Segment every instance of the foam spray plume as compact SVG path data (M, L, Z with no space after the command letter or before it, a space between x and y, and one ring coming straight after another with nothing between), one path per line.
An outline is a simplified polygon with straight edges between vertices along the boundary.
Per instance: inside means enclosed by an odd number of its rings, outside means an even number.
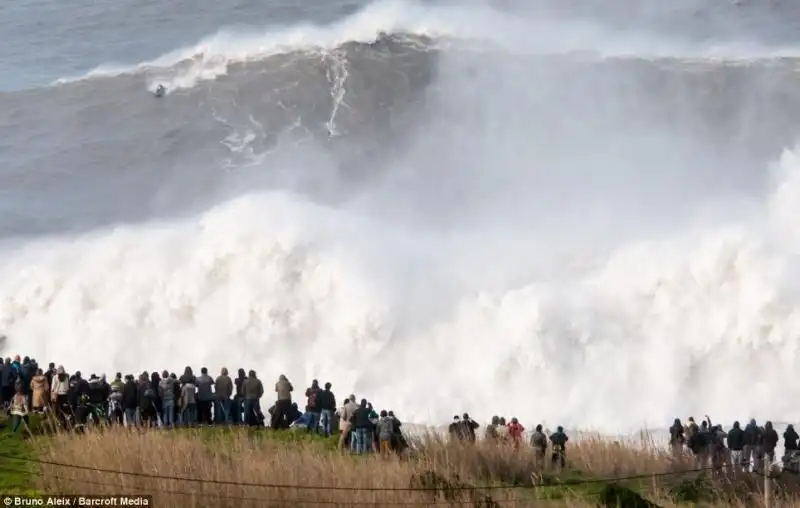
M398 26L375 41L324 41L317 26L313 45L231 59L201 79L188 79L181 58L157 72L180 81L181 92L123 115L143 125L128 127L130 136L153 134L153 159L131 159L124 174L103 167L71 177L105 188L136 182L128 192L94 200L90 207L29 212L91 223L91 228L23 238L7 236L0 261L0 329L9 336L4 354L17 352L85 371L181 370L184 365L255 369L267 384L283 372L299 386L314 377L394 409L411 422L440 423L454 413L515 415L521 419L616 431L663 423L690 413L742 419L744 413L789 420L799 415L790 402L800 390L792 379L798 360L796 195L800 192L800 163L792 146L800 96L773 103L774 92L795 90L790 63L749 55L750 67L703 59L704 46L684 41L673 58L636 54L636 45L612 57L576 53L575 36L587 23L563 20L548 32L550 46L524 47L511 29L504 44L502 28L547 22L492 11L494 34L454 6L431 8L438 18L448 8L460 13L458 32L422 30L426 7L416 6L418 32ZM92 107L111 108L118 91L153 86L153 71L134 67L124 73L89 77L36 92L54 103L93 86ZM590 41L620 50L626 37L593 24ZM172 108L163 126L151 120L157 108ZM654 38L648 44L667 54L671 40ZM729 84L722 93L707 93L720 79ZM362 11L349 21L363 27L369 20ZM85 129L108 130L102 119Z

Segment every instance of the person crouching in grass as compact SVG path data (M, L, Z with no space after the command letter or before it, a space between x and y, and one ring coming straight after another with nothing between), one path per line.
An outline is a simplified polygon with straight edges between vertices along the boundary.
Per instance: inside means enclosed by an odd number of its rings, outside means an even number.
M26 395L23 392L23 387L22 383L18 381L15 386L15 394L13 397L11 405L12 425L12 432L16 433L22 423L27 429L29 408Z

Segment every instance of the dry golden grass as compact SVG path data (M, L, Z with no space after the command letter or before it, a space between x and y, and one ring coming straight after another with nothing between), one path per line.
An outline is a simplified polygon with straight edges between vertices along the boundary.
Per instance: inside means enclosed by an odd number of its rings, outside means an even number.
M385 459L375 456L356 457L328 449L323 441L290 442L262 430L255 436L246 430L209 430L172 432L113 429L81 435L60 435L36 441L38 459L110 470L136 472L159 477L123 475L44 465L38 478L38 486L43 492L108 494L133 493L153 495L155 507L221 507L390 506L596 506L601 483L564 486L543 484L693 469L694 464L689 458L675 462L644 436L635 442L618 443L586 436L570 444L568 451L569 468L564 471L535 471L532 450L480 443L474 446L452 445L428 435L415 442L416 452L410 457ZM653 476L623 484L649 493L648 497L662 506L675 506L662 495L681 478ZM435 496L432 492L361 490L353 489L406 489L412 486L429 485L437 478L444 478L452 485L482 486L493 485L491 489L452 491ZM246 486L222 484L213 481L279 485L308 485L320 487L315 489ZM165 478L175 476L210 480L202 482L174 481ZM795 506L785 501L772 506ZM525 488L506 488L513 484ZM486 503L488 497L496 504Z

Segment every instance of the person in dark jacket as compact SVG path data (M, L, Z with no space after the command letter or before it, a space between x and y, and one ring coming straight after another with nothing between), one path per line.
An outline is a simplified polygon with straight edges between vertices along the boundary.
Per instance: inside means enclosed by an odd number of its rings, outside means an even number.
M699 467L705 467L708 457L707 453L706 453L710 443L710 434L707 423L708 422L702 421L699 430L692 434L688 442L688 447L691 451Z
M775 449L779 441L779 437L773 426L771 421L767 421L764 428L763 441L762 440L763 445L764 459L765 460L764 467L766 468L770 467L775 460Z
M12 366L11 358L7 357L0 372L0 387L2 391L2 401L6 404L10 403L10 402L14 396L15 392L16 371Z
M180 378L180 384L186 384L188 383L195 384L196 380L192 370L190 366L186 366L184 373Z
M684 443L685 445L685 435L683 426L680 419L676 418L673 424L670 428L670 441L669 441L673 456L677 458L682 454Z
M173 425L183 423L180 421L181 415L181 408L180 403L182 392L182 386L176 374L172 372L169 377L174 381L173 385L174 391L174 404L173 421Z
M88 391L89 404L98 408L102 408L102 404L107 398L106 394L100 379L98 378L96 374L91 374L88 383L89 388Z
M45 373L45 378L46 376L48 382L48 386L52 386L52 381L53 377L57 374L57 371L56 366L54 362L50 362L48 366L48 370Z
M394 433L392 439L392 448L397 454L401 454L408 448L408 444L402 431L402 422L397 418L392 410L388 410L388 415L393 421L393 425Z
M460 430L462 437L462 441L472 443L476 443L476 432L479 427L479 424L473 420L471 418L468 413L464 413L461 420L461 426Z
M245 423L243 417L244 413L243 406L244 400L243 389L243 385L247 377L244 368L238 368L237 376L234 381L235 387L235 393L232 405L231 406L231 417L234 424L241 425Z
M163 416L161 416L163 412L163 404L162 399L160 395L159 388L161 377L157 371L153 371L150 377L150 387L154 395L154 399L153 401L156 413L163 419Z
M733 428L727 433L727 445L730 450L730 462L733 469L741 469L744 467L743 452L745 441L745 436L744 432L740 427L740 422L736 420L733 424Z
M798 450L798 441L800 438L794 428L792 424L789 424L783 434L784 440L784 447L787 454L791 451L795 451Z
M30 399L31 391L30 384L32 379L36 372L35 367L28 356L25 356L20 366L18 373L18 379L22 384L22 393L26 398L30 408L31 401Z
M30 358L30 370L31 376L35 376L38 371L40 367L36 359L34 358Z
M565 468L566 454L566 444L570 438L565 434L562 426L558 426L557 431L550 436L550 441L552 444L552 454L551 461L553 468L559 463L561 468Z
M286 413L286 419L290 424L296 422L302 418L303 414L300 410L297 403L292 403L287 412Z
M111 395L111 385L108 383L107 378L105 373L102 373L100 377L100 390L103 395L103 399L101 403L100 402L100 407L105 415L109 415L109 399Z
M230 415L231 411L231 399L234 389L233 382L228 374L227 368L223 367L219 376L215 379L214 388L215 405L214 414L215 423L219 424L224 423L231 423Z
M197 401L198 423L201 425L210 425L213 423L212 416L212 407L214 400L214 395L213 391L214 381L209 375L206 367L201 367L201 375L196 377L195 385L197 389Z
M138 403L141 422L143 426L155 426L157 423L157 412L155 404L156 393L151 386L149 377L144 377L139 384L137 388L139 401Z
M448 434L451 442L462 441L461 425L460 418L458 415L455 415L452 422L448 427Z
M139 394L133 375L129 374L125 376L125 383L123 387L122 406L124 410L126 427L134 427L137 423L137 412L139 401Z
M8 374L6 363L0 357L0 406L6 406L10 404L11 399L8 398L8 392L7 388L8 380L7 378ZM9 363L10 365L10 358Z
M755 419L751 419L744 429L744 438L743 459L747 471L756 468L760 460L761 456L760 450L762 438L762 430L757 424Z
M370 418L370 411L367 405L367 399L362 399L359 406L353 414L351 421L353 431L351 442L351 452L358 454L364 454L372 451L373 443L372 433L374 428L374 424Z
M11 363L11 374L14 382L16 385L16 381L19 380L19 374L21 366L21 359L19 355L16 355ZM16 391L13 392L16 393Z
M798 462L798 439L800 439L792 424L789 424L783 434L785 452L782 458L783 471L796 473L800 472L800 462Z
M328 381L325 385L325 389L320 392L317 397L317 404L320 411L320 425L326 436L332 435L334 417L336 409L336 399L331 390L332 384Z
M305 410L308 417L307 432L317 432L319 428L321 416L321 410L319 406L319 396L322 391L319 386L318 380L314 379L310 387L306 390L305 395L307 398L307 402Z
M89 397L90 389L88 382L82 377L81 371L76 371L74 375L74 383L70 391L70 403L73 408L78 406L79 400L84 396Z
M257 377L255 370L250 370L247 378L243 384L244 407L243 420L245 425L254 426L259 426L259 416L261 413L260 400L264 393L263 384Z

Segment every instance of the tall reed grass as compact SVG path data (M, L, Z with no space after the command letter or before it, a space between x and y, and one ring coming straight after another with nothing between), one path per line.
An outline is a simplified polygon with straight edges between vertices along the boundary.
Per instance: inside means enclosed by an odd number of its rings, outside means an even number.
M210 507L410 506L596 506L607 483L598 480L644 474L643 478L621 482L662 506L677 506L670 494L680 482L693 482L698 475L657 476L662 473L690 470L697 465L688 457L675 460L645 435L635 441L615 442L591 436L574 437L567 451L568 467L564 470L536 467L532 448L482 443L467 445L449 443L434 435L412 439L413 452L405 457L354 456L338 451L333 440L310 439L290 432L251 431L247 429L203 429L180 431L110 429L80 435L62 434L34 441L39 459L109 470L139 473L143 476L110 473L42 464L37 486L44 492L107 494L132 493L153 495L156 507ZM711 504L759 504L761 497L752 491L732 500ZM795 506L791 500L777 500L772 506ZM168 477L195 478L203 481L172 480ZM267 485L263 486L232 485L228 482ZM411 488L437 489L424 491L398 490Z

